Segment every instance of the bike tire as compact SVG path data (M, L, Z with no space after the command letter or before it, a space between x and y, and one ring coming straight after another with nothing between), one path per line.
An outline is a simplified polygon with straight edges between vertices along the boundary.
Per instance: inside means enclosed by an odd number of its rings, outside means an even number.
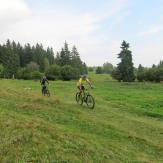
M50 91L48 90L46 90L46 94L49 98L50 96Z
M86 98L86 102L87 106L91 109L94 109L95 105L95 101L93 97L94 96L89 95L88 94Z
M43 88L42 93L42 95L45 96L46 94L45 90Z
M46 94L46 87L44 86L42 86L42 95L45 96Z
M80 105L84 104L83 103L83 99L82 96L78 91L76 94L76 102Z

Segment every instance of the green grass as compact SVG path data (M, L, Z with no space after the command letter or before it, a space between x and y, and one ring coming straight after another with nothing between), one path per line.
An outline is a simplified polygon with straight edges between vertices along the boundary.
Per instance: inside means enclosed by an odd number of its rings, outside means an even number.
M91 79L94 83L95 89L91 91L96 101L96 105L94 110L90 110L85 106L78 106L75 101L74 97L76 90L76 81L66 82L60 81L50 82L49 88L52 94L50 98L41 96L39 82L18 80L0 80L0 162L18 162L22 163L27 162L84 162L100 162L104 163L111 162L163 162L163 84L143 83L118 83L112 80L109 75L97 75L91 74Z

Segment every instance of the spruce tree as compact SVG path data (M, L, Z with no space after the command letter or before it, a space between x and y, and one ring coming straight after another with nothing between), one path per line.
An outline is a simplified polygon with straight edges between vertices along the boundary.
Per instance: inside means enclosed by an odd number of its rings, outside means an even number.
M55 63L54 55L53 48L49 48L48 46L46 53L46 57L48 60L50 65Z
M70 65L71 63L71 61L72 57L68 47L68 44L65 40L64 47L64 51L65 55L64 62L65 62L64 65Z
M71 54L72 57L71 62L71 66L80 70L80 74L82 72L82 68L83 64L82 66L82 61L81 61L79 53L76 47L74 46L73 46Z
M118 76L121 76L121 80L124 82L133 82L135 80L134 69L133 63L132 60L132 53L129 49L130 46L128 45L130 44L125 41L123 41L121 47L121 51L118 55L118 57L121 61L118 65L118 72L121 74Z

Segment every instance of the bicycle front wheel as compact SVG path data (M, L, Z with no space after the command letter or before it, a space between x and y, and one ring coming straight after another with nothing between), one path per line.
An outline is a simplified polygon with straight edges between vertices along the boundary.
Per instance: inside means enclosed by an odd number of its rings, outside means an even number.
M83 103L83 99L81 93L77 92L76 95L76 102L80 105L84 104Z
M94 109L95 105L95 101L93 97L91 95L87 95L86 102L87 106L91 109Z

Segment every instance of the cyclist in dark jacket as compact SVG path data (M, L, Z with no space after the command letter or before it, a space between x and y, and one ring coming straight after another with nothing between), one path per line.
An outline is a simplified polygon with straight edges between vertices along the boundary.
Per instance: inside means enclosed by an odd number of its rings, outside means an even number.
M49 83L46 77L46 76L43 76L41 80L40 81L42 88L42 95L45 89L46 89L47 85L46 83L50 84Z

